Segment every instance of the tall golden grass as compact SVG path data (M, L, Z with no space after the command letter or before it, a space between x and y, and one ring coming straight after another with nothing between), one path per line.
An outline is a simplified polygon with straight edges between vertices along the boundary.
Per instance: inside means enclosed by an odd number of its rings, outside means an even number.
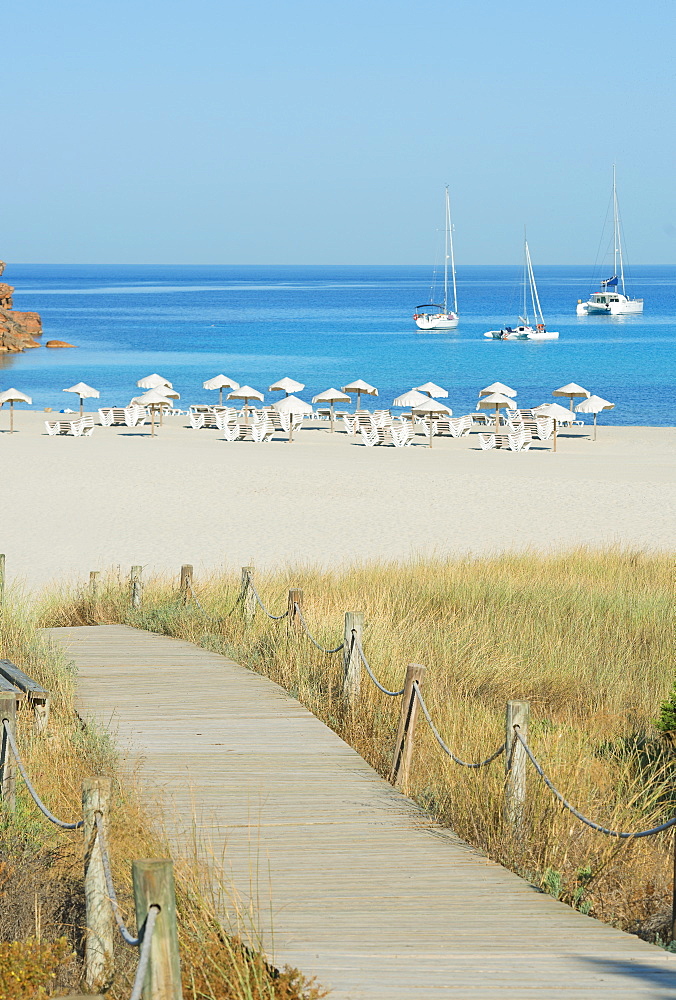
M130 774L122 768L108 734L83 725L74 711L75 678L66 658L40 636L36 609L14 602L10 596L0 613L0 656L11 660L50 690L53 705L47 735L35 736L29 711L20 712L17 721L17 741L29 773L39 794L57 816L70 822L81 817L81 783L86 776L103 775L112 778L113 794L109 835L114 879L126 921L134 927L131 863L134 858L171 856L162 831L161 807L138 788ZM18 778L16 810L13 814L0 807L0 942L26 942L25 946L0 948L0 983L12 983L8 998L31 998L44 995L39 984L50 982L49 994L76 991L81 984L85 921L82 834L53 827L38 811ZM180 949L185 1000L317 1000L326 994L297 970L285 969L281 973L268 963L258 940L254 915L239 906L228 885L214 881L199 858L199 843L183 857L174 859ZM138 955L117 938L113 980L107 995L116 1000L129 997Z
M284 612L289 587L303 588L305 617L317 640L330 647L341 641L344 610L365 612L364 649L371 665L386 687L401 687L407 662L426 664L424 695L445 741L465 760L482 759L503 741L505 701L520 698L531 702L531 745L557 785L583 812L613 829L635 830L655 825L676 811L674 759L653 725L674 678L673 639L674 557L618 550L580 550L558 555L504 555L490 559L440 560L422 559L405 564L371 564L330 572L308 567L256 576L256 586L264 602L277 614ZM594 832L562 810L531 769L528 776L528 820L524 835L516 839L501 821L505 764L500 760L479 772L460 768L444 757L422 719L418 728L410 792L434 816L493 857L560 898L610 923L654 937L664 934L670 889L671 835L619 842ZM183 638L231 656L280 683L347 740L384 775L388 772L400 703L379 693L364 676L358 710L347 713L341 695L341 657L325 655L258 611L252 624L243 621L238 604L239 575L224 573L194 582L201 606L181 604L176 581L157 578L147 580L142 611L130 611L126 579L111 572L94 602L77 587L47 595L38 612L45 626L118 621Z

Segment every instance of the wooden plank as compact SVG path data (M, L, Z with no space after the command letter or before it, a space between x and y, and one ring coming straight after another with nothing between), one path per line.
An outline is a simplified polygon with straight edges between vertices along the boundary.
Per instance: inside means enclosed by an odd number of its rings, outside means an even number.
M25 693L47 696L48 692L9 660L0 659L0 676L4 678L17 688Z
M277 685L224 657L176 640L118 625L48 630L69 652L78 667L79 712L108 724L130 771L137 771L148 794L161 804L174 853L189 853L197 835L196 849L254 922L273 962L295 965L332 989L333 1000L428 1000L435 996L479 1000L486 998L660 1000L676 990L676 957L581 914L543 894L434 823L408 799L379 777L353 750Z

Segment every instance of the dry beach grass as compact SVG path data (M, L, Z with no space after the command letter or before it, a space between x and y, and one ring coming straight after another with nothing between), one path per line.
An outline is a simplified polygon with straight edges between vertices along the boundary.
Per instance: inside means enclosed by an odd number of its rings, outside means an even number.
M650 827L676 811L674 758L653 724L673 681L674 557L613 549L600 551L582 549L554 556L522 554L483 559L421 559L405 564L367 564L335 573L308 568L256 576L261 599L276 613L284 612L288 587L303 588L307 622L321 644L335 646L341 639L344 610L365 612L364 650L377 675L388 688L400 687L407 662L426 664L425 697L444 740L465 760L482 759L504 740L504 704L510 697L531 701L531 745L563 792L584 812L611 828L633 830ZM423 721L419 723L410 792L419 802L471 843L563 900L619 927L665 938L662 916L669 901L671 834L620 842L589 830L561 809L530 770L527 834L515 839L500 820L504 772L501 760L478 772L460 769L443 756ZM176 583L161 577L147 581L142 611L129 611L127 580L110 573L95 603L79 588L46 595L39 614L45 626L124 622L183 638L230 655L282 684L357 749L383 774L388 772L399 707L364 679L358 711L347 713L341 697L341 656L323 654L259 612L251 625L243 621L236 604L240 579L231 573L198 580L195 585L202 607L179 602Z

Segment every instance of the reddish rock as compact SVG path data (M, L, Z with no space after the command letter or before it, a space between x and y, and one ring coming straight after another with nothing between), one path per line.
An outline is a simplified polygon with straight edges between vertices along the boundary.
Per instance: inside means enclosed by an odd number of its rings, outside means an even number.
M23 312L12 310L7 310L9 317L17 323L32 337L42 336L42 323L40 315L35 312Z
M51 340L46 342L45 347L50 348L73 348L77 345L75 345L65 342L58 340Z
M0 309L5 309L12 310L12 296L14 291L14 287L4 283L0 283Z

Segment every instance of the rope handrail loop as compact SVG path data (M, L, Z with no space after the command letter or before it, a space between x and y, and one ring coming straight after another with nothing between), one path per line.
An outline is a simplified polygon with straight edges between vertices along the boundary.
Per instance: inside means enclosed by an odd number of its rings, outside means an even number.
M84 820L80 820L73 823L65 822L59 819L47 808L34 788L28 776L22 760L19 753L17 745L11 732L9 726L7 719L2 719L3 726L6 737L17 764L18 769L33 800L45 817L54 824L65 830L76 830L82 828L84 824Z
M307 637L317 649L326 654L333 654L342 650L345 644L342 641L336 648L326 648L320 645L312 635L310 632L300 607L297 603L294 603L294 612L298 617Z
M676 816L661 825L643 831L631 832L616 831L602 826L585 816L569 803L548 777L531 750L528 744L515 726L516 739L520 742L536 771L549 789L567 810L587 826L608 836L624 839L638 839L659 833L676 826Z
M462 760L453 753L442 738L433 722L429 711L422 695L418 681L416 679L413 683L413 688L419 704L430 728L437 742L444 752L457 764L464 767L475 769L488 765L504 753L506 744L504 743L486 759L478 762L467 762Z
M138 947L142 940L143 936L140 932L136 937L130 933L123 921L112 877L108 846L103 815L98 809L95 813L95 830L99 843L109 900L118 929L124 941L132 947Z
M139 961L136 972L130 1000L140 1000L142 993L150 956L151 943L156 920L160 912L160 907L154 904L149 907L145 922L139 936L141 945L139 957Z
M251 588L251 590L257 602L261 609L270 619L277 620L281 620L287 617L289 613L288 609L282 615L273 615L265 606L250 577L248 577L247 583L247 587ZM241 595L244 596L244 588Z
M244 598L245 589L241 588L239 594L230 610L225 617L218 615L213 615L204 608L195 592L190 579L186 580L186 588L189 592L190 596L204 616L216 622L224 622L226 618L233 614L237 607Z
M398 697L404 694L405 687L397 691L391 691L384 687L378 680L374 674L366 658L359 640L355 628L352 630L353 646L356 650L370 678L377 688L383 693L391 697Z

